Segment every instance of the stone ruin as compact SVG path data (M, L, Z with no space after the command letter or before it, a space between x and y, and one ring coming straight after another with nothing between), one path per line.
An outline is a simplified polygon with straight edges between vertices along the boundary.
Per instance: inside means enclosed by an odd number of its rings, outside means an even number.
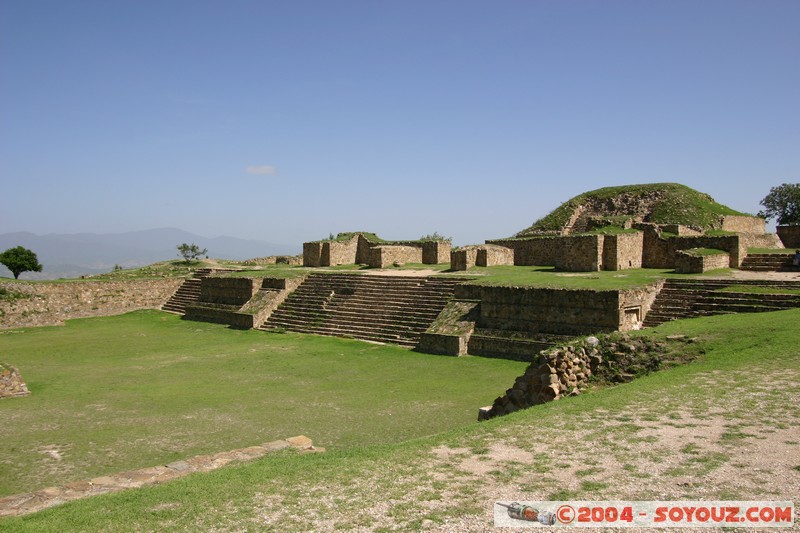
M451 244L448 240L384 241L366 232L342 233L335 239L307 242L303 244L303 265L309 267L322 267L355 264L364 264L376 268L384 268L395 264L406 263L440 264L450 261Z
M724 267L739 268L750 247L783 248L777 235L765 233L765 220L757 217L725 215L720 217L718 231L710 233L684 225L635 222L633 218L615 222L615 230L608 233L576 233L570 230L558 235L541 234L486 241L486 245L471 246L452 252L451 269L465 270L473 266L484 266L479 261L479 251L482 247L499 246L512 250L512 259L503 258L490 264L512 264L520 266L551 266L561 271L588 272L607 270L613 271L638 268L685 268L686 259L680 252L698 249L719 249L721 257L692 263L691 271L695 272Z
M0 363L0 399L5 398L21 397L31 395L20 373L16 368L1 362Z
M516 379L514 385L494 401L492 406L483 407L479 411L478 420L484 420L505 415L531 406L581 394L591 386L593 380L612 383L628 382L639 376L658 370L678 360L685 362L695 357L693 351L686 348L686 343L693 343L694 339L679 335L669 336L660 341L642 337L634 337L625 333L615 333L608 335L590 336L564 345L544 350L529 365L524 374Z

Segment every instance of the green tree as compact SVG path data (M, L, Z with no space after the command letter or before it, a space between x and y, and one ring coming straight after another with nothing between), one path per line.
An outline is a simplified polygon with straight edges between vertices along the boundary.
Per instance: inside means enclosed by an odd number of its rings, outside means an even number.
M757 214L768 220L775 218L779 225L800 225L800 183L794 184L783 184L779 186L772 187L769 194L759 203L766 208Z
M17 246L6 250L0 256L0 262L8 268L13 274L16 280L22 272L30 271L41 272L43 267L38 261L36 254L32 251L21 246Z
M199 246L194 243L191 244L183 243L177 246L178 252L184 259L188 263L189 263L195 260L200 256L207 254L207 249L200 249Z

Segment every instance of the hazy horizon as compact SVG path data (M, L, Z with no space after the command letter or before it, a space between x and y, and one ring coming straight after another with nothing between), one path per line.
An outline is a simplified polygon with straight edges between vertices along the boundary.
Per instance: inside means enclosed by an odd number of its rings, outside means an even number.
M198 235L224 235L293 245L344 231L367 230L389 239L408 239L438 231L462 245L512 235L574 195L604 186L676 181L706 193L734 209L754 214L771 186L800 181L800 101L795 94L800 83L800 3L786 0L769 1L578 2L443 0L394 3L301 1L284 3L241 0L114 3L42 1L0 4L0 68L5 75L0 95L0 169L6 201L0 213L0 232L118 233L173 226Z

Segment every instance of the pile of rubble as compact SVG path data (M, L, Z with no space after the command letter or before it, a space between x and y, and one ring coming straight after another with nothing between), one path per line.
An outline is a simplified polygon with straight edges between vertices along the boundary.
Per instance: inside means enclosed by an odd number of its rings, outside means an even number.
M479 421L511 413L530 406L580 394L593 383L616 383L630 381L636 377L662 368L666 363L675 361L674 350L670 347L671 341L690 343L694 341L678 334L659 341L649 337L634 337L626 333L616 333L607 335L587 337L565 345L544 350L540 354L504 395L496 399L492 406L480 408ZM679 350L690 355L691 351ZM677 359L686 359L678 355Z

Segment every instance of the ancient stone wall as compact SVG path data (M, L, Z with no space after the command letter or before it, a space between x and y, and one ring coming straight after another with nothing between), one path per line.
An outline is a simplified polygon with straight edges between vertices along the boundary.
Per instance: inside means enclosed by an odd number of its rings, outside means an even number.
M562 244L561 237L557 236L544 236L525 239L510 239L488 240L485 243L497 245L509 248L513 250L514 264L520 266L555 266L562 251Z
M303 265L304 255L292 256L278 255L280 256L271 256L254 258L242 261L242 265L274 265L278 264L295 265Z
M451 270L456 271L464 271L476 265L477 253L477 246L465 246L467 247L462 247L457 250L451 251L450 258Z
M322 260L322 266L333 266L347 264L355 264L357 254L360 235L355 235L350 240L342 242L332 241L323 243Z
M22 377L17 369L9 365L0 362L0 399L5 398L11 398L31 395Z
M744 240L738 235L710 236L676 236L662 237L657 229L651 226L641 228L644 232L643 268L676 268L676 251L697 248L707 248L723 250L729 254L729 266L737 269L748 252Z
M636 377L657 370L674 357L670 352L682 354L685 349L682 343L691 341L679 336L678 340L668 337L663 341L654 341L645 337L635 338L623 333L588 337L568 344L541 351L522 375L516 379L512 387L494 401L493 405L479 409L478 420L484 420L507 414L535 405L561 399L567 396L576 396L588 388L591 376L608 383L628 382ZM678 359L687 360L687 356L683 355ZM669 346L674 342L681 343L676 346Z
M372 264L374 255L373 250L377 247L395 247L399 250L388 253L401 257L411 257L416 258L418 254L420 259L410 259L400 262L409 262L429 264L446 263L449 259L451 247L451 243L446 241L396 241L380 243L373 243L366 239L361 233L357 233L349 241L324 241L303 243L303 265L309 267L332 266L346 264ZM405 248L416 248L419 252L410 252Z
M776 233L766 233L764 234L740 234L740 238L742 239L742 244L745 249L754 248L772 248L783 249L784 245Z
M656 226L663 232L669 233L680 236L698 236L704 234L702 230L694 227L691 227L679 224L660 224Z
M369 264L370 252L371 248L375 245L368 240L362 235L358 233L358 239L356 251L355 264Z
M318 267L322 266L322 256L323 242L307 242L303 244L303 266L310 267Z
M721 218L721 230L739 233L764 234L765 232L765 220L762 218L749 216L731 215L726 215Z
M598 271L603 269L603 253L604 235L574 235L562 237L557 241L561 252L557 255L554 267L559 270L577 272Z
M450 300L437 318L421 337L417 350L426 353L458 356L467 354L469 340L474 330L476 321L479 315L480 302L459 300Z
M481 266L485 267L497 265L514 265L514 251L511 249L506 247L493 245L483 245L478 248L475 261L477 266Z
M218 277L210 276L201 279L201 292L199 301L209 303L232 305L243 305L249 301L261 286L262 282L262 278L248 278Z
M596 271L604 269L641 268L641 245L644 237L637 233L613 235L590 235L546 236L523 239L490 240L486 243L507 247L513 250L514 264L520 266L553 266L560 270L569 271Z
M116 315L139 309L160 308L175 292L184 280L179 278L152 280L104 281L87 280L63 282L0 282L0 287L23 296L9 301L0 301L0 328L23 327L62 324L64 320L87 317Z
M641 268L642 264L642 256L644 235L641 231L634 233L623 233L612 235L605 235L603 243L603 269L612 271L637 268Z
M675 268L677 272L686 274L695 273L702 273L707 271L729 267L730 259L728 253L722 253L710 255L703 255L695 254L690 250L679 250L676 255L676 263Z
M626 316L626 309L639 308L638 321L643 320L649 300L651 306L656 288L600 291L527 287L523 288L482 286L472 286L471 290L456 288L456 298L477 296L481 303L477 327L484 328L564 335L578 335L627 329L634 329L634 325Z
M784 246L787 248L791 248L800 249L800 225L783 225L776 227L777 233Z
M373 247L370 251L370 257L369 266L376 268L384 268L392 265L396 262L401 264L408 263L422 263L422 248L413 246L382 245Z
M475 245L463 247L450 253L451 270L466 270L473 266L513 265L514 263L514 250L503 246L486 244L482 245Z
M450 242L446 241L427 241L422 243L422 263L427 264L434 264L447 263L450 259L450 255L452 247Z
M229 283L214 283L210 284L214 289L211 299L204 300L202 289L200 302L186 306L185 319L223 324L239 329L251 329L260 326L283 301L303 282L304 278L270 278L216 278L217 280L224 279ZM209 278L203 278L203 286ZM249 280L250 284L242 283Z

